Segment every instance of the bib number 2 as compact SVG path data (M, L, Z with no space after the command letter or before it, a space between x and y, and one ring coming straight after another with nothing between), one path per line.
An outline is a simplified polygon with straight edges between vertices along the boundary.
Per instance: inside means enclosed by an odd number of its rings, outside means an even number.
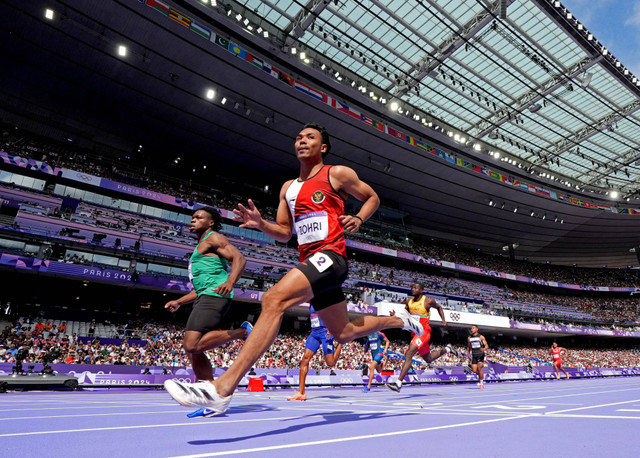
M326 255L322 253L317 253L313 255L307 260L320 272L323 272L333 265L333 261Z

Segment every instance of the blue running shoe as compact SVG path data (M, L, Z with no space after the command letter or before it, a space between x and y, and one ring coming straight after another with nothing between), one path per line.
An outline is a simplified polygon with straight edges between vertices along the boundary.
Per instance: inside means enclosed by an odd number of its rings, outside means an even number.
M245 328L247 332L245 339L246 340L251 332L253 328L253 326L250 322L246 321L240 325L241 328Z
M197 410L188 414L187 415L188 418L202 418L211 417L219 414L215 411L210 409L205 408L201 408Z
M370 392L370 388L366 387L361 391L364 392Z

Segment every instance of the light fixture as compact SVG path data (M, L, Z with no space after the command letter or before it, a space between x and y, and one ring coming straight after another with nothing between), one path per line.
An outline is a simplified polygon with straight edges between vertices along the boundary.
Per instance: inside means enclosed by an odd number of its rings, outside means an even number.
M45 11L45 18L49 20L53 20L54 16L54 12L52 9L48 9L48 7Z
M127 55L127 47L123 45L119 45L118 48L118 55L123 57Z
M242 15L238 13L236 16L235 16L238 21L240 21L242 19Z
M306 54L305 52L301 52L300 55L300 59L302 60L306 59Z
M227 98L225 97L223 97L221 101L221 105L222 103L223 105L227 102Z
M494 203L492 199L491 201L490 199L489 206L493 206Z
M263 37L266 38L270 37L269 36L269 32L265 30L263 33Z
M611 198L613 199L617 199L619 195L618 191L615 191L615 190L611 192Z
M516 208L512 211L515 213L517 213L518 209L518 207L514 207Z
M533 211L531 211L530 215L532 218L535 214L535 212Z
M392 103L391 101L390 107L392 111L398 111L399 107L399 106L398 102L394 101Z
M544 221L546 218L546 213L545 213L542 218Z
M292 47L291 50L291 54L295 55L297 53L297 49L294 47Z
M215 91L212 89L208 89L206 94L206 98L210 100L212 100L213 99L215 95Z
M240 107L240 103L238 102L237 101L234 105L234 108L237 109Z

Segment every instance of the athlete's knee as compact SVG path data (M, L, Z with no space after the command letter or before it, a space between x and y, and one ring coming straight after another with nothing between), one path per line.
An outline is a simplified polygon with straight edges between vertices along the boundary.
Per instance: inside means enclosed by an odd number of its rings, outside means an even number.
M202 353L203 351L200 347L200 339L185 339L183 342L183 346L186 353L191 354L195 354Z
M285 305L285 298L282 294L277 291L270 289L262 296L261 302L262 310L268 312L280 312L284 311Z

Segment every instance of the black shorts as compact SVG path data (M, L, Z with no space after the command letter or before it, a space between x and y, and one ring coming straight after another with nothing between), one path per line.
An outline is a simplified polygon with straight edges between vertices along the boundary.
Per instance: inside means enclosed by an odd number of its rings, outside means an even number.
M474 365L475 364L484 362L485 358L485 355L483 354L479 354L481 355L472 355L472 357L471 364Z
M222 318L227 312L231 304L231 299L202 294L197 298L193 305L193 309L188 319L186 327L186 331L196 331L204 334L217 328Z
M346 258L337 253L328 250L316 253L310 256L295 267L301 271L310 282L314 296L310 301L316 311L320 310L341 302L346 300L342 290L342 285L346 279L348 274L348 267Z

